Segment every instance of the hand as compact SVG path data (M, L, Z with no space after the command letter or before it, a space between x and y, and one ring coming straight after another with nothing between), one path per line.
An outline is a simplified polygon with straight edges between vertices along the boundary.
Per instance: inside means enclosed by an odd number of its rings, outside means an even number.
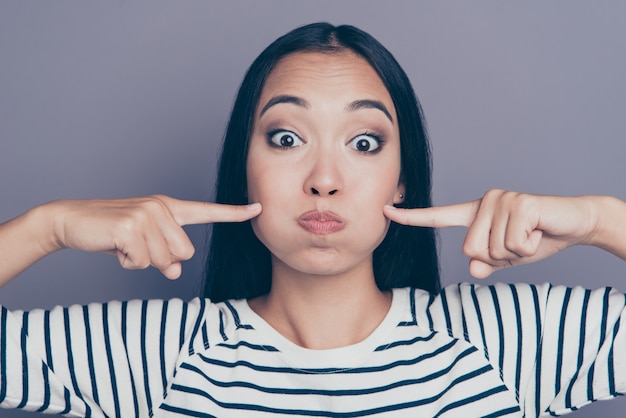
M142 269L151 265L157 268L169 279L177 279L181 273L181 261L191 258L194 253L194 247L182 227L183 225L219 222L242 222L257 216L262 211L259 203L245 206L236 206L202 202L183 201L160 195L146 197L109 200L89 200L59 201L50 203L54 221L55 249L70 248L88 251L96 251L116 254L122 267L129 269Z
M596 196L570 197L540 196L499 190L490 190L482 199L454 205L419 209L400 209L390 206L384 207L384 214L393 221L407 225L440 228L455 226L466 226L468 230L462 250L470 259L470 273L477 278L485 278L497 270L506 267L534 262L552 255L570 246L580 244L594 244L599 222Z

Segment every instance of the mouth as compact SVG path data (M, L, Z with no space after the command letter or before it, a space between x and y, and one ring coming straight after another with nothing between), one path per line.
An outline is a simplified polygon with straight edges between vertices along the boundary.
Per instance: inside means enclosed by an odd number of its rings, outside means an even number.
M340 216L330 211L320 211L314 210L303 213L298 219L299 226L311 233L319 235L326 235L341 231L345 228L346 224Z

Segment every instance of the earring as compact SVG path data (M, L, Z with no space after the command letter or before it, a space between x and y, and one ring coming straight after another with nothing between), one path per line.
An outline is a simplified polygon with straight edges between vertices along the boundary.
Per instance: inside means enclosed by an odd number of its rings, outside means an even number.
M400 199L404 199L404 194L402 193L400 193L399 196Z

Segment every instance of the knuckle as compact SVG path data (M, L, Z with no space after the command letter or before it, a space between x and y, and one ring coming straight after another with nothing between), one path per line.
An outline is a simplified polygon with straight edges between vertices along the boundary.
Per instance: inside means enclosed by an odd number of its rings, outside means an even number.
M490 189L486 191L483 197L484 200L494 200L500 197L505 191L501 189Z
M168 201L166 200L171 199L167 196L162 194L153 194L149 196L147 196L151 199L152 199L163 202Z
M125 213L121 218L119 224L120 229L131 232L138 232L149 225L159 213L162 213L165 208L164 203L156 199L148 198L130 208L127 209Z
M158 213L163 211L166 207L166 206L163 200L157 197L159 195L154 195L147 199L142 202L141 205L142 211L145 213Z
M192 243L187 239L185 241L172 246L171 249L171 254L177 261L184 260L188 260L192 258L195 253L195 249Z
M520 256L526 257L531 256L535 253L532 250L532 249L520 242L513 242L508 245L511 251Z
M509 253L506 249L499 246L495 247L495 246L489 248L489 255L492 259L496 260L500 260L508 258L509 254Z
M156 268L160 270L166 269L170 264L171 266L171 261L169 258L161 257L155 257L150 264Z
M150 259L148 255L149 254L135 254L131 259L136 269L144 269L150 266Z
M122 263L122 267L129 269L144 269L150 266L150 263L148 258L144 256L140 256L134 255L136 256L127 256Z
M513 231L513 233L508 233L507 234L504 238L504 242L506 247L509 248L514 248L519 246L523 244L518 235L514 234L517 231Z
M519 210L526 212L529 212L534 210L536 206L536 200L534 196L523 194L519 194L515 200L515 207Z
M149 261L144 261L142 260L141 262L136 264L136 269L147 269L151 265Z
M523 251L523 244L516 239L506 237L505 242L505 247L510 251L519 254L522 249Z
M514 191L506 190L501 190L500 193L503 199L512 200L517 199L520 195L520 193Z
M465 256L472 258L476 258L479 254L479 252L476 247L472 242L467 241L465 241L462 247L462 251Z
M195 253L195 248L191 245L184 245L172 250L172 255L178 260L188 260L192 258Z
M182 254L183 259L186 260L190 259L194 256L195 252L195 249L193 245L189 244L184 250Z

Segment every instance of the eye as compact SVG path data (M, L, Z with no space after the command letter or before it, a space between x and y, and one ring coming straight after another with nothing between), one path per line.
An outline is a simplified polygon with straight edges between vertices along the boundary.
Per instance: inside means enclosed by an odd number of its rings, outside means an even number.
M364 153L370 153L379 150L383 141L381 137L375 134L370 133L366 133L357 136L349 142L350 147L355 150Z
M301 146L304 143L300 137L294 133L290 131L284 130L275 130L268 133L268 137L271 145L283 148L289 148Z

